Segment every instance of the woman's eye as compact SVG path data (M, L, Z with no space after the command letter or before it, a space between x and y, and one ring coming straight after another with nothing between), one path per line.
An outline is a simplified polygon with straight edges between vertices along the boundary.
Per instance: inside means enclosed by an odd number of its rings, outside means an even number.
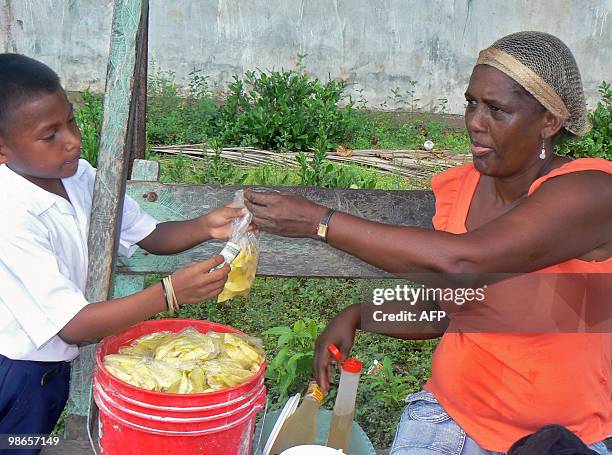
M498 107L493 105L489 105L489 109L494 112L498 112L502 111L502 109Z
M474 106L476 105L476 101L474 100L472 100L466 99L466 106Z
M44 141L50 141L54 139L56 133L54 132L42 137L43 142Z

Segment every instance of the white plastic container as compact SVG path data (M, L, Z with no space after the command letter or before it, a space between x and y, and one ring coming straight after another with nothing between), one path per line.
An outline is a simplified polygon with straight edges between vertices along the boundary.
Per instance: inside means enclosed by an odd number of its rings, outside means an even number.
M347 358L342 365L340 381L333 412L327 444L328 447L339 449L348 454L349 443L353 422L355 407L356 396L362 367L362 363L353 358Z
M345 453L341 450L334 449L325 446L315 445L301 445L283 451L280 455L340 455Z

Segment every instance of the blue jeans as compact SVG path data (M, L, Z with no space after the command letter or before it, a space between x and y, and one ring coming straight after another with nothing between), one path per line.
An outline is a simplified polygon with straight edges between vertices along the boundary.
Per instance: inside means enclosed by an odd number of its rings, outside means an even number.
M63 409L68 397L70 374L70 362L42 362L15 360L0 355L0 434L49 434L53 429ZM40 449L32 449L0 450L3 455L13 454L22 455L34 455L39 453Z
M402 415L389 455L501 455L501 452L495 452L483 449L450 417L437 401L432 393L425 391L410 394L406 399L407 406ZM588 447L602 455L612 455L612 451L608 450L602 441Z

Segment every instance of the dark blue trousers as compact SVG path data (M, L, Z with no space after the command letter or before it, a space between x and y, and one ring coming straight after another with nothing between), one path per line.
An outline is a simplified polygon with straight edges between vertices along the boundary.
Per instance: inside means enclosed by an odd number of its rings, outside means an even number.
M70 362L44 362L17 360L13 360L0 355L0 434L50 434L60 416L68 398L70 375ZM23 455L38 454L41 449L1 450L2 454L16 454Z

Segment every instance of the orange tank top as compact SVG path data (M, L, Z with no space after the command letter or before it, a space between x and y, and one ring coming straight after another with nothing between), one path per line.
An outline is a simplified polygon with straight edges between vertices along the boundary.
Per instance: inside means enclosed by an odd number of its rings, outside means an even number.
M561 424L577 434L588 445L604 439L612 433L612 333L550 333L542 334L478 333L447 332L442 338L432 358L432 376L424 388L433 393L446 412L482 447L488 450L506 452L515 441L547 424ZM480 175L470 163L441 173L432 179L432 188L436 197L436 213L433 219L435 229L458 234L466 232L466 218ZM612 174L612 162L601 159L585 158L567 163L535 181L529 191L530 195L545 181L564 174L587 170L599 170ZM612 273L612 258L601 262L589 262L573 259L537 272L560 273Z

